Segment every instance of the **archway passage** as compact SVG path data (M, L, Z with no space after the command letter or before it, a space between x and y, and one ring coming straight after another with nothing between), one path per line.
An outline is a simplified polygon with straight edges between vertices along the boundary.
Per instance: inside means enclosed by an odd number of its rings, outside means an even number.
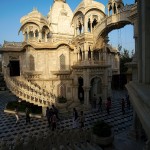
M20 64L19 60L13 60L15 61L11 61L9 62L10 72L10 76L20 76Z
M84 78L80 77L78 79L78 98L82 104L83 102L84 104L84 94L83 83L83 79Z
M102 82L100 77L96 77L92 79L91 82L91 88L89 92L89 94L90 102L93 108L96 108L96 104L99 97L102 96Z
M122 90L125 89L125 85L127 84L127 79L126 74L120 74L116 75L113 75L112 77L111 88L115 90L122 89Z

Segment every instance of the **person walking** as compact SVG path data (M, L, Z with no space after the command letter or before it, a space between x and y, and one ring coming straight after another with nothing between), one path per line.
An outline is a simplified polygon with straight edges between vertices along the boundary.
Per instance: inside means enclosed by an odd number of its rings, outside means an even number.
M18 106L16 106L15 108L15 112L16 122L16 126L18 123L19 119Z
M84 126L85 119L83 111L81 111L80 116L80 125L81 129L85 127Z
M58 115L58 109L52 104L53 113L55 113L57 119L60 120L59 116Z
M50 126L50 110L48 106L46 109L46 114L48 125L49 128Z
M76 109L77 108L73 108L73 128L77 128L78 126L78 116L79 118L78 113Z
M26 124L30 123L30 111L28 107L27 106L25 110L26 118Z
M52 131L55 131L57 126L57 118L55 112L53 112L53 114L51 118L52 127Z

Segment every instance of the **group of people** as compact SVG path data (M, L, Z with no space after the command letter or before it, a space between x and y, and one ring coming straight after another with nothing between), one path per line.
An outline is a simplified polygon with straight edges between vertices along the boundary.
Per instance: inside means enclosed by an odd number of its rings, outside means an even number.
M51 127L52 131L56 130L57 125L57 121L61 119L59 118L58 114L58 110L53 104L51 108L47 107L46 111L46 115L48 123L48 127Z
M94 108L96 108L98 112L101 111L102 112L104 108L105 108L108 115L110 114L110 110L112 106L112 102L111 97L107 97L107 98L104 104L106 106L103 106L103 102L101 97L98 98L94 95L92 108L96 109ZM122 114L125 114L125 105L129 110L130 108L130 104L129 95L127 94L125 98L121 98L121 103L120 101Z
M57 121L61 119L59 118L58 114L58 110L53 104L51 108L47 107L46 111L46 115L48 123L48 127L51 127L52 131L56 130L57 125ZM80 116L78 113L77 109L75 108L73 108L73 128L80 128L78 127L83 128L85 125L85 119L83 111L80 112ZM121 102L121 106L122 114L125 114L125 102L127 105L128 109L130 109L130 104L129 95L126 95L126 103L124 98L122 98L120 104ZM111 97L107 97L107 100L105 102L105 107L108 115L110 114L111 104L112 106ZM25 111L26 119L26 124L30 123L30 111L29 107L26 107ZM103 105L102 99L103 98L99 97L97 104L98 105L97 110L102 112L103 110L102 104ZM18 107L15 108L16 124L18 124L19 120L19 118ZM94 97L94 105L95 105L96 97ZM95 107L97 106L93 106Z

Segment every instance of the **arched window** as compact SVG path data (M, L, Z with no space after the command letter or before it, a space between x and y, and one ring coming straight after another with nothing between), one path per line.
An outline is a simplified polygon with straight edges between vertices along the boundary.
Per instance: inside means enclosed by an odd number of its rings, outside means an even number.
M28 35L26 31L25 33L25 39L27 42L28 39Z
M45 31L42 31L42 39L45 39Z
M60 55L60 70L65 70L66 69L65 62L65 57L62 53L62 55Z
M91 22L89 17L88 22L88 32L91 32Z
M80 35L82 31L82 25L80 21L79 22L79 31Z
M29 38L33 38L34 36L34 35L33 31L30 31L29 34Z
M114 14L116 14L116 5L115 3L113 8Z
M39 35L38 30L36 30L35 33L35 34L36 39Z

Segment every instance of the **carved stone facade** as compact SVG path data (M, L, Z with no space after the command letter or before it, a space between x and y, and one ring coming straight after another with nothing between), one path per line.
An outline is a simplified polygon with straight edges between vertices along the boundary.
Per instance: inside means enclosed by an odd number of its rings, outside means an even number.
M130 9L126 9L122 12L123 6L122 1L109 1L108 7L110 12L113 5L113 15L109 12L109 16L105 13L105 9L104 5L93 0L83 0L78 6L73 13L65 0L55 0L47 16L45 17L36 9L20 19L21 27L19 31L23 34L25 40L21 43L15 43L5 42L3 46L0 50L2 54L3 70L4 75L8 77L15 76L20 76L24 82L29 81L37 85L41 89L48 91L52 97L64 96L71 104L76 104L83 102L88 108L92 100L95 93L98 99L99 95L104 99L111 95L111 79L113 74L119 74L119 54L118 50L109 45L107 36L110 31L117 28L120 28L127 24L132 23L132 20L129 19L130 13L135 6L131 5ZM47 105L38 104L45 107ZM14 80L8 80L13 82ZM37 92L33 94L37 95ZM15 60L11 59L15 58ZM15 83L19 84L15 81ZM55 101L56 105L57 101Z

